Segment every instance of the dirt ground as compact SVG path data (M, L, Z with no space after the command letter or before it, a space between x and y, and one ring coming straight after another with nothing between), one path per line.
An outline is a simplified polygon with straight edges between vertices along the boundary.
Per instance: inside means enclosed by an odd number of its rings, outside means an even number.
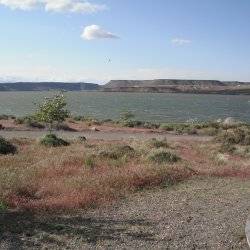
M118 131L93 131L77 132L55 131L54 133L61 137L65 139L72 140L76 139L80 136L85 136L89 140L95 140L116 141L134 139L147 140L152 138L161 139L166 139L170 141L180 141L184 140L201 141L208 141L212 138L208 136L186 135L176 135L168 133L164 133L150 132L152 133L144 132ZM45 135L47 133L44 131L12 131L0 130L0 135L8 139L17 138L23 138L36 139Z
M115 204L87 211L81 211L68 215L32 215L28 213L12 212L5 214L0 214L0 249L248 249L244 229L246 220L250 212L250 184L249 180L225 178L207 178L192 179L170 187L164 187L139 192Z

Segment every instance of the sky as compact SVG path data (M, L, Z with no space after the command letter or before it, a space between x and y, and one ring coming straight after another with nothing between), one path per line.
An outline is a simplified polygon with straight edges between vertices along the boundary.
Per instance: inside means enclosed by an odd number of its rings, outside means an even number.
M104 83L112 79L160 79L164 78L193 79L208 79L250 81L250 0L87 0L0 0L0 80L49 81L80 81Z

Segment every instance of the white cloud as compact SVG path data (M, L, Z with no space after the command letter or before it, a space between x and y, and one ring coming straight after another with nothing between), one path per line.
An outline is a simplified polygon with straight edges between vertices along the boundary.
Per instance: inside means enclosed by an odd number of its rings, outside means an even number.
M107 9L106 5L101 4L97 4L91 3L85 0L0 0L0 5L3 5L12 9L29 10L33 9L37 7L40 7L47 11L56 12L62 12L81 13L94 13L100 11L106 10Z
M0 4L10 8L13 9L30 10L34 8L38 3L38 1L36 0L0 0Z
M94 4L87 2L78 2L74 4L71 9L71 12L88 13L94 13L100 11L106 10L107 8L107 6L106 5Z
M91 25L86 27L85 27L83 32L81 36L83 39L87 40L104 39L115 39L120 38L114 34L110 32L106 31L99 26L97 25Z
M61 12L70 10L72 8L72 4L73 4L71 0L52 0L54 1L48 0L43 0L45 10L48 11Z
M191 44L192 41L187 39L179 38L175 38L171 40L171 43L174 45L181 46L189 44Z

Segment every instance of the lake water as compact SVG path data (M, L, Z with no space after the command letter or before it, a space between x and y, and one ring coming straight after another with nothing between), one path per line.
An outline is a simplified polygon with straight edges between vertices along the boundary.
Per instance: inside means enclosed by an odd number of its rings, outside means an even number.
M250 122L250 96L237 95L233 96L225 95L205 95L183 94L155 93L114 93L92 92L65 92L68 103L68 107L74 115L83 115L96 117L102 119L110 118L118 120L120 112L127 110L133 111L136 115L136 119L159 122L174 122L178 121L182 122L191 119L198 119L199 121L219 119L218 118L234 117L240 120ZM7 114L19 116L29 115L36 110L34 103L38 103L46 96L52 96L53 92L0 92L0 114Z

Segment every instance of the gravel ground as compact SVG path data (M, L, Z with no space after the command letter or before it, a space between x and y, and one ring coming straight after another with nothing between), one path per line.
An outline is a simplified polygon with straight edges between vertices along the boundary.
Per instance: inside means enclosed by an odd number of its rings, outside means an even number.
M244 230L246 220L250 212L250 182L237 179L227 179L207 178L190 180L174 186L170 187L139 192L113 205L102 208L79 212L73 215L48 216L44 217L19 213L0 214L0 249L248 249Z

